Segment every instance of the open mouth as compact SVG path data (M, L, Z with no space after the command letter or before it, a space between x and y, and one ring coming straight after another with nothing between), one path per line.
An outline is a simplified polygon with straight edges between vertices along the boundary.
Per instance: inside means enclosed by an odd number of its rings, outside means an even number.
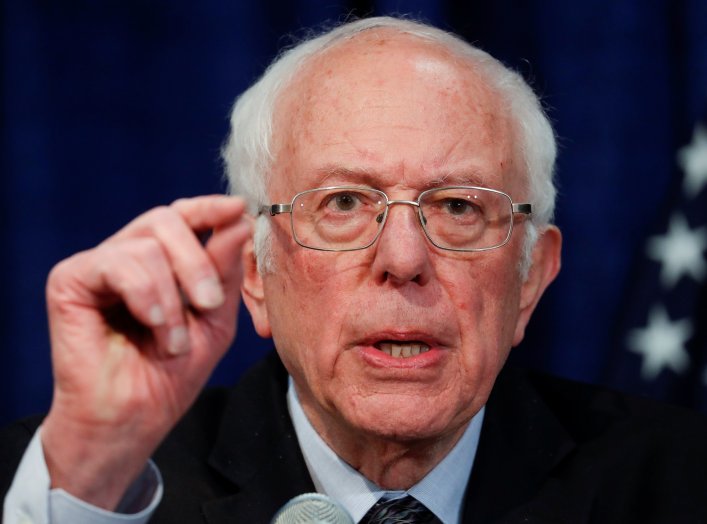
M415 341L406 342L396 341L382 341L375 344L375 347L379 350L394 358L408 358L417 356L430 350L430 346L423 342Z

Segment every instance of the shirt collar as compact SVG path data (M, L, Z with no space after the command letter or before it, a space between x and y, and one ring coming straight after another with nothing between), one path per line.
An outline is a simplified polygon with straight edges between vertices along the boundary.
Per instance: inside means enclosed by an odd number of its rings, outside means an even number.
M376 502L385 495L395 498L409 494L421 502L445 524L455 524L460 522L463 500L478 445L485 407L481 409L472 419L461 438L445 458L418 483L405 492L388 492L367 479L343 460L325 443L312 426L304 413L290 376L287 397L288 407L303 456L317 491L325 494L340 503L349 513L355 522L359 521Z

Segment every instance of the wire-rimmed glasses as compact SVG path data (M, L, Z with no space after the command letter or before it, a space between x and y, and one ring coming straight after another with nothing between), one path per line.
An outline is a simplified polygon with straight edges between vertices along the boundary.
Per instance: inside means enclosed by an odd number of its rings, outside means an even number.
M259 207L259 213L273 216L285 213L290 213L293 237L298 244L306 248L325 251L350 251L364 249L371 246L377 239L385 225L390 205L410 205L416 207L423 230L430 242L440 249L469 252L490 250L505 245L510 239L516 214L531 216L532 206L528 203L514 203L509 195L499 190L472 186L453 186L430 189L421 193L416 201L406 200L392 200L382 191L366 187L346 186L333 186L307 190L296 194L290 204L272 204Z

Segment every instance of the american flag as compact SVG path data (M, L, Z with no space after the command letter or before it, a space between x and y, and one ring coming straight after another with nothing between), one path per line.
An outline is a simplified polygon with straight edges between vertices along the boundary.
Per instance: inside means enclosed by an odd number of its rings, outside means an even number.
M606 382L619 389L687 406L707 413L707 119L703 118L695 124L690 141L679 147L675 156L677 177L675 190L655 231L646 238L627 295L627 300L616 330L616 347L608 364ZM640 198L640 187L633 197Z

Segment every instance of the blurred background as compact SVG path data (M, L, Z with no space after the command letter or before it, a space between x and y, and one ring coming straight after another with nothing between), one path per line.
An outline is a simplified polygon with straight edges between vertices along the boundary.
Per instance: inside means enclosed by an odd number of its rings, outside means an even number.
M183 197L225 190L218 152L227 132L227 116L234 97L254 81L277 53L312 28L356 17L402 12L458 33L521 72L542 96L559 137L557 222L565 234L563 271L540 304L525 341L511 355L518 364L707 411L707 17L705 0L604 0L569 2L562 0L431 1L187 0L4 0L0 17L2 152L0 203L0 286L3 298L0 310L0 424L48 408L51 396L51 370L44 298L45 275L60 259L93 246L144 210ZM238 341L212 377L213 383L229 383L272 346L253 333L247 313L241 314Z

